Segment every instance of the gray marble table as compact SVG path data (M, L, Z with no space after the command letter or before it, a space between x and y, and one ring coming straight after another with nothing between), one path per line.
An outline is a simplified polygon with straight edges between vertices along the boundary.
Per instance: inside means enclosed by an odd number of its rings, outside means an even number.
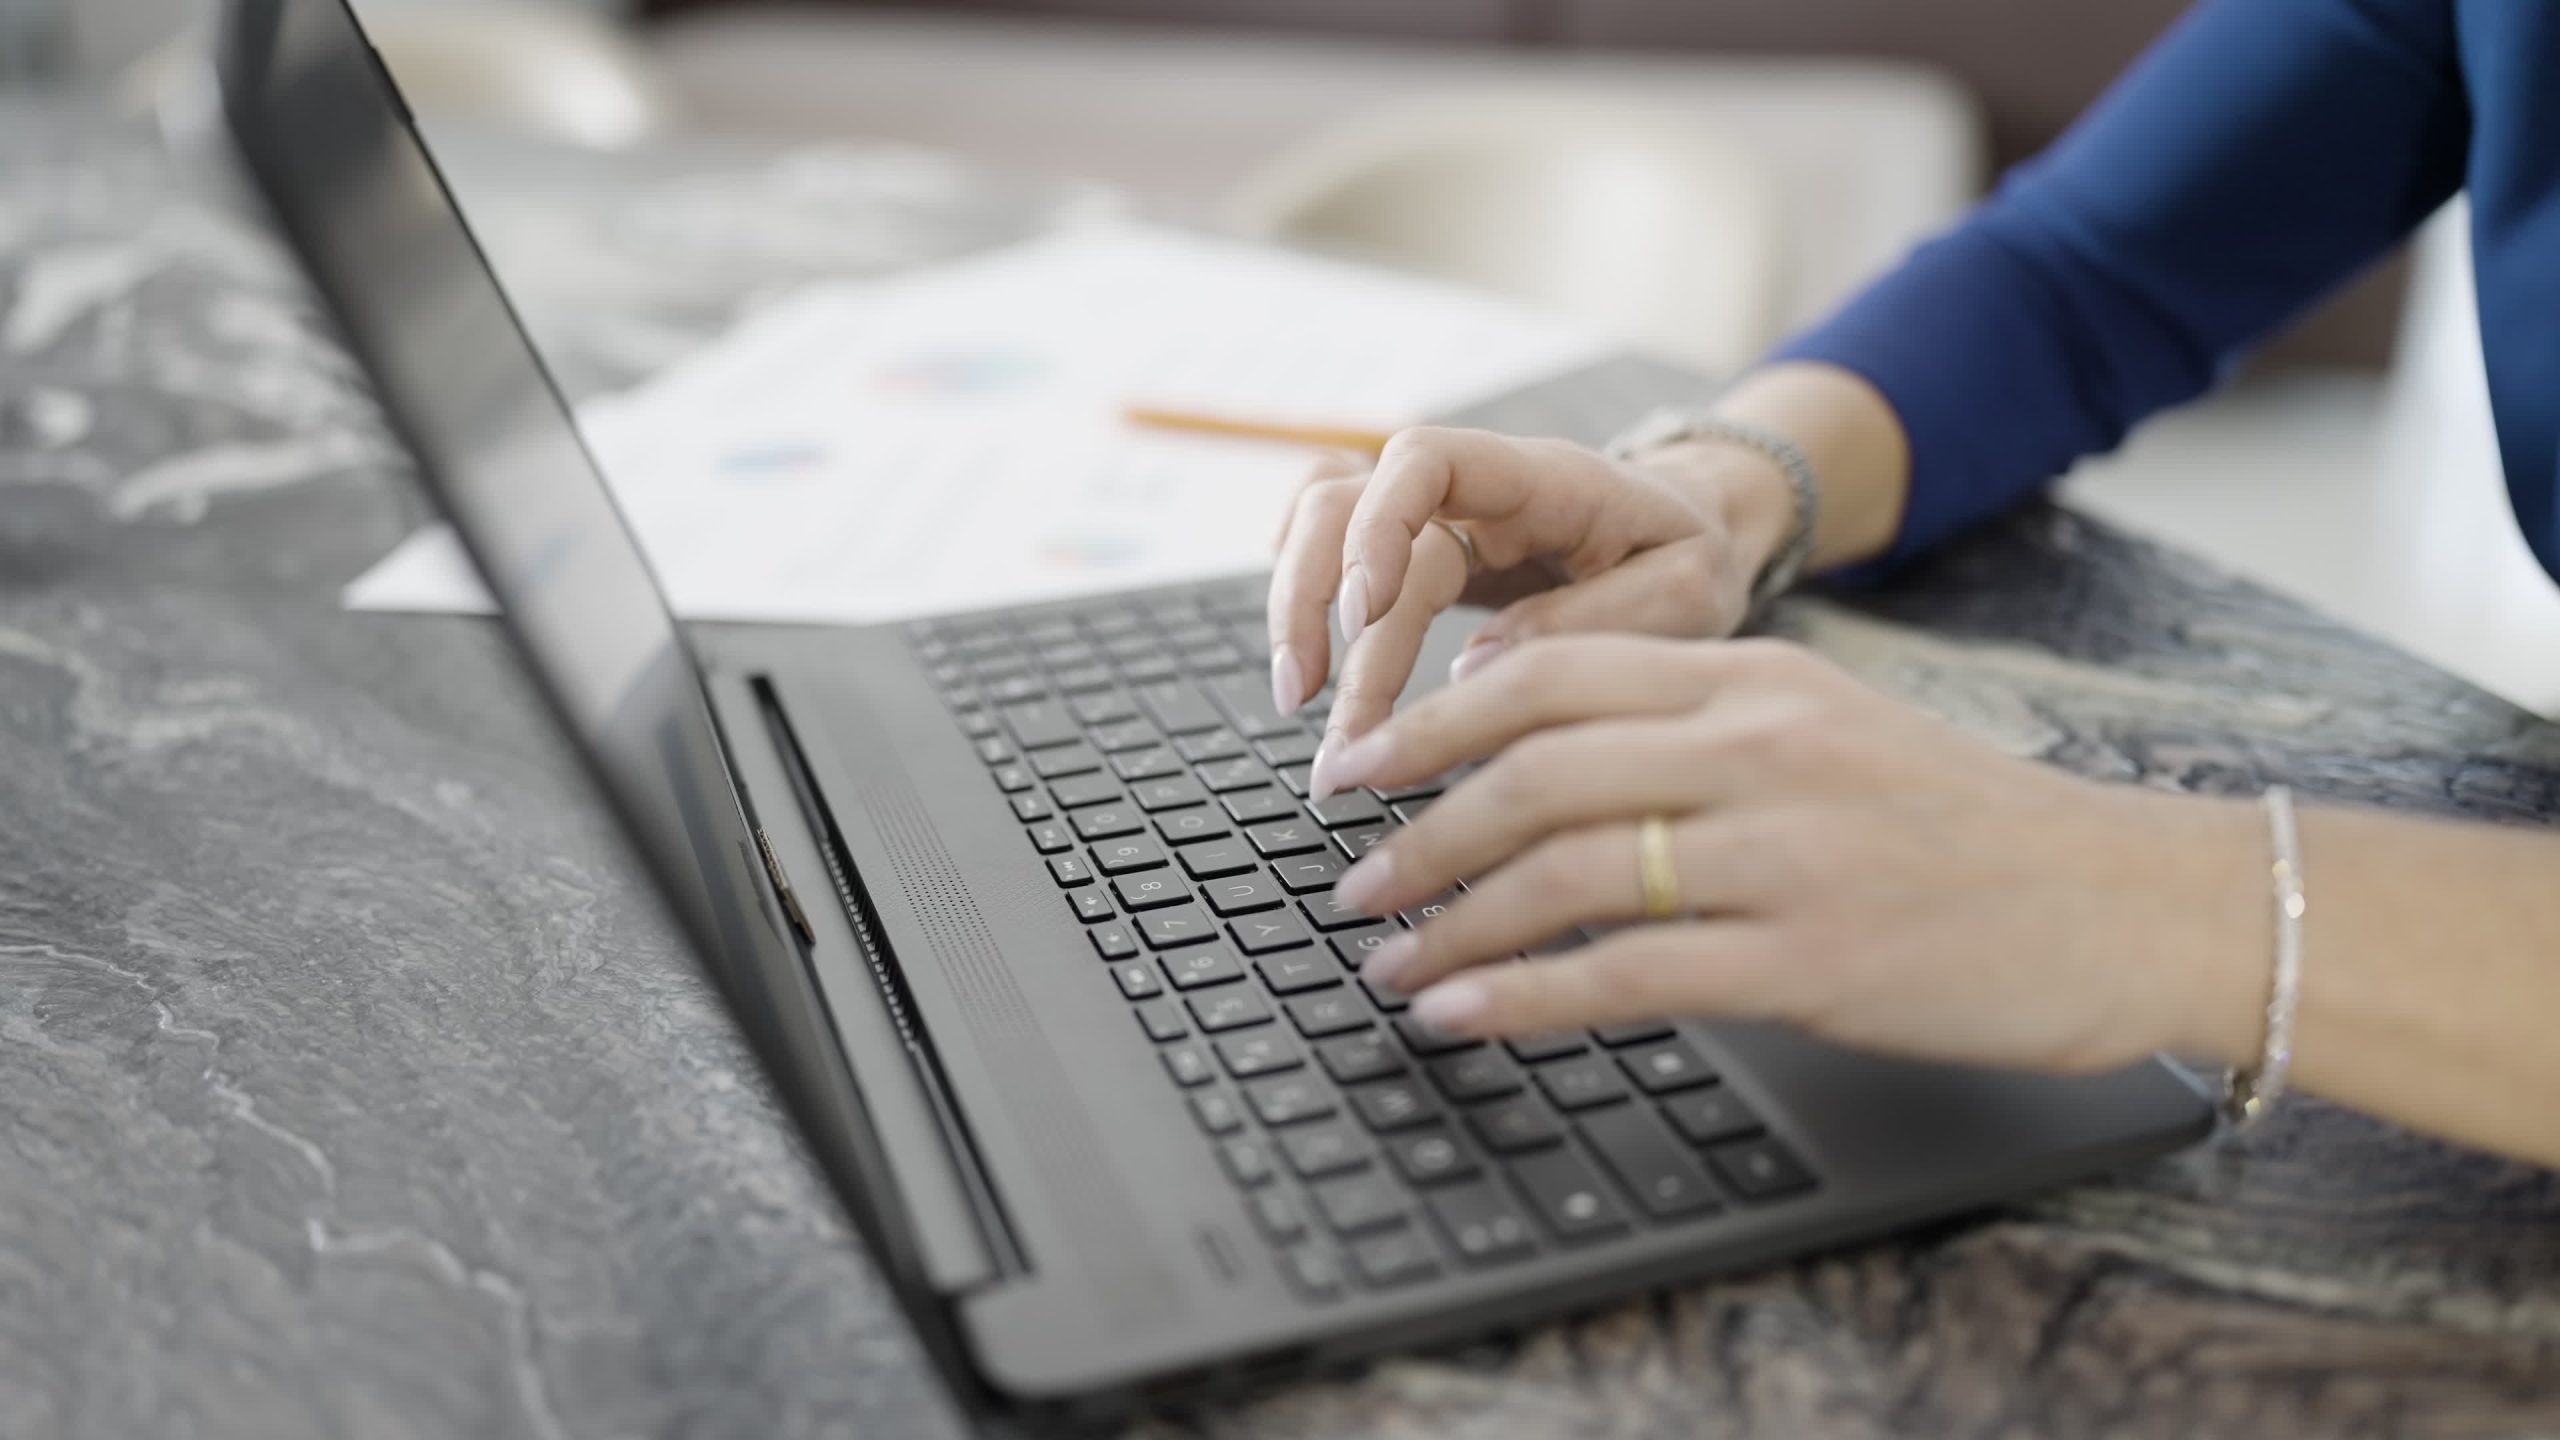
M11 1436L946 1436L962 1431L706 990L653 910L486 623L344 614L336 591L419 516L405 466L269 242L189 197L145 135L70 107L0 100L0 1435ZM2305 1102L2253 1138L1895 1241L1631 1304L1521 1339L1146 1422L1143 1434L1238 1436L2560 1436L2560 1180ZM2234 791L2281 778L2318 797L2535 824L2560 816L2560 731L2283 601L2064 512L2034 510L1855 602L1801 601L1781 622L1871 678L2022 752L2111 779ZM987 182L916 154L837 152L577 164L456 143L465 189L556 363L581 393L628 384L799 278L908 266L1110 202L1071 188ZM1508 424L1588 432L1611 407L1548 393L1506 407Z

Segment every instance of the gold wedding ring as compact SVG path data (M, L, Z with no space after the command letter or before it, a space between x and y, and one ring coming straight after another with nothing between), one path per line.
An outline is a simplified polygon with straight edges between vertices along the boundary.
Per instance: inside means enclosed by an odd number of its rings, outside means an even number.
M1640 826L1638 841L1638 869L1645 917L1654 921L1670 920L1681 913L1681 896L1671 845L1669 822L1659 814L1646 817Z
M1443 530L1460 546L1467 571L1472 574L1479 570L1480 566L1478 554L1472 537L1452 522L1435 517L1428 523Z

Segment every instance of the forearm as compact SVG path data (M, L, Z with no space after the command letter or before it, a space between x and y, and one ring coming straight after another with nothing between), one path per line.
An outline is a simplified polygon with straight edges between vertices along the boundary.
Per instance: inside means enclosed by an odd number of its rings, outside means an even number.
M1862 378L1839 367L1809 362L1778 362L1750 373L1717 401L1718 414L1786 436L1804 451L1821 484L1820 514L1808 570L1816 573L1873 557L1888 548L1899 529L1909 490L1910 450L1901 422L1883 396ZM1778 489L1762 488L1754 500L1782 511L1791 503L1780 474Z
M2345 810L2305 809L2301 828L2306 894L2305 955L2293 1074L2299 1089L2422 1131L2549 1165L2560 1165L2560 900L2560 835L2479 825L2458 825ZM2261 1043L2273 914L2264 903L2230 945L2213 947L2224 962L2200 975L2193 1048L2225 1063L2254 1063Z

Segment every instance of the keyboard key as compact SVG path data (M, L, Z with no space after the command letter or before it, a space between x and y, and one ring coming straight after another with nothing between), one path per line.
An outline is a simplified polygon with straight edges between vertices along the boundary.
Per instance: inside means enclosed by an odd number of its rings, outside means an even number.
M1599 1027L1592 1032L1600 1043L1613 1049L1668 1038L1675 1032L1670 1024L1658 1021L1642 1021Z
M1160 1053L1160 1058L1168 1072L1178 1085L1189 1087L1205 1084L1215 1077L1216 1070L1208 1050L1196 1041L1166 1047Z
M1232 917L1275 908L1282 904L1285 898L1278 885L1271 877L1258 873L1249 873L1215 880L1202 886L1201 891L1215 913L1223 917Z
M1507 1042L1505 1047L1517 1058L1525 1062L1534 1063L1584 1053L1590 1045L1581 1033L1568 1031L1516 1038Z
M1303 947L1312 944L1312 936L1295 916L1284 912L1247 916L1233 921L1228 928L1238 946L1248 954L1259 955L1279 950Z
M1318 748L1316 739L1302 730L1293 728L1256 743L1252 751L1266 764L1275 766L1311 762Z
M1378 1009L1389 1014L1399 1014L1409 1008L1411 997L1401 991L1377 983L1365 977L1358 981L1360 987Z
M1045 746L1062 746L1078 737L1078 727L1073 716L1053 700L1030 700L1019 705L1003 705L995 713L1004 718L1004 729L1024 751L1034 751Z
M1106 875L1131 875L1143 870L1161 869L1164 864L1164 850L1153 841L1140 834L1114 840L1105 840L1093 847L1093 864Z
M1198 675L1213 675L1232 670L1241 664L1243 657L1235 647L1220 642L1196 647L1185 647L1178 652L1178 660L1184 669Z
M1258 1227L1273 1242L1288 1242L1305 1234L1305 1223L1295 1203L1286 1193L1275 1189L1254 1193L1251 1207Z
M1324 833L1310 822L1298 818L1254 827L1244 832L1258 854L1267 859L1300 854L1320 849L1325 843Z
M1200 763L1237 758L1247 754L1245 743L1231 728L1221 726L1210 730L1180 737L1173 742L1177 753L1188 763Z
M1521 1095L1475 1109L1468 1114L1469 1123L1487 1147L1501 1153L1512 1154L1538 1149L1561 1140L1562 1130L1551 1114L1533 1099Z
M1626 1212L1586 1161L1572 1150L1558 1148L1511 1162L1511 1173L1529 1195L1533 1209L1553 1233L1567 1241L1594 1239L1626 1228Z
M1213 809L1203 806L1162 813L1152 817L1152 822L1159 835L1169 844L1180 846L1196 841L1222 837L1232 833L1224 817Z
M1457 893L1452 889L1400 912L1401 917L1407 925L1417 927L1446 914L1457 898Z
M1763 1128L1759 1119L1729 1089L1722 1086L1683 1092L1662 1102L1661 1111L1691 1144L1704 1146L1755 1134Z
M1140 960L1114 962L1112 975L1124 998L1134 1001L1153 997L1163 992L1163 986L1153 967Z
M1226 714L1236 730L1250 738L1261 739L1295 732L1299 729L1296 719L1281 714L1274 709L1268 679L1260 673L1241 671L1208 681L1206 687L1213 701Z
M1141 937L1150 949L1163 950L1213 939L1216 932L1210 918L1194 907L1185 906L1156 912L1139 917L1137 923Z
M1273 869L1285 887L1293 894L1306 894L1329 891L1347 865L1340 856L1327 852L1283 857L1274 861Z
M1012 794L1008 799L1018 819L1026 823L1048 819L1055 814L1055 808L1046 795L1036 792Z
M1432 798L1444 793L1448 777L1443 776L1416 783L1405 787L1378 792L1379 798L1391 805L1412 800Z
M1267 786L1223 795L1221 802L1222 808L1239 824L1254 825L1276 820L1295 820L1298 814L1296 802L1284 792Z
M1360 1169L1369 1163L1370 1157L1366 1142L1338 1121L1297 1127L1279 1137L1279 1144L1292 1171L1302 1179L1316 1179Z
M1183 769L1182 763L1169 748L1159 745L1143 749L1114 754L1111 758L1111 768L1122 780L1133 781L1178 775Z
M1461 1257L1470 1264L1494 1263L1534 1254L1535 1244L1527 1222L1499 1188L1487 1182L1433 1191L1425 1200L1438 1226Z
M1113 672L1106 666L1097 662L1071 666L1054 671L1051 678L1056 689L1064 694L1079 695L1107 689L1113 682Z
M1620 1062L1641 1089L1656 1095L1709 1084L1716 1080L1716 1073L1688 1041L1678 1038L1619 1053Z
M1299 1246L1284 1252L1282 1268L1293 1288L1310 1300L1325 1300L1335 1298L1341 1293L1342 1283L1339 1269L1331 1254L1309 1246Z
M1313 951L1272 953L1257 960L1254 966L1272 993L1285 996L1339 985L1340 971L1329 959ZM1359 1009L1356 1000L1351 1000L1355 1009Z
M1055 779L1094 771L1101 767L1102 757L1089 746L1077 743L1033 752L1029 761L1035 773L1043 779Z
M1043 855L1055 855L1072 848L1073 837L1068 827L1055 821L1045 821L1030 827L1027 832L1036 850Z
M1283 1003L1293 1023L1303 1035L1315 1038L1366 1028L1370 1022L1369 1012L1354 993L1346 989L1337 988L1328 992L1297 996Z
M1017 763L996 766L989 772L1001 791L1010 794L1030 789L1037 782L1028 767Z
M1223 840L1213 843L1192 844L1177 851L1183 870L1195 880L1207 880L1254 871L1257 867L1250 850L1239 842Z
M982 708L972 707L959 711L956 718L964 735L974 740L986 738L996 733L999 723L997 718Z
M1138 940L1127 924L1116 921L1110 924L1095 926L1086 932L1090 942L1103 959L1123 959L1135 956L1139 950Z
M1012 708L1014 702L1027 702L1045 699L1049 694L1045 679L1026 673L1006 676L986 684L986 693L991 700L1006 708Z
M1191 1095L1188 1103L1197 1124L1212 1137L1233 1135L1245 1126L1244 1113L1232 1096L1222 1091L1202 1091Z
M1400 927L1388 922L1374 922L1357 929L1335 933L1329 941L1345 967L1356 971L1368 955L1398 933Z
M1420 819L1425 810L1436 801L1432 799L1417 799L1401 802L1390 807L1393 816L1399 821L1409 824Z
M1706 1175L1687 1151L1644 1107L1620 1106L1583 1117L1578 1124L1603 1162L1651 1217L1668 1220L1704 1214L1720 1208Z
M1352 826L1332 833L1333 845L1350 861L1364 858L1394 833L1394 827L1383 824Z
M1470 1178L1479 1173L1479 1167L1463 1146L1444 1127L1434 1126L1394 1136L1388 1142L1388 1149L1398 1169L1415 1186L1428 1186Z
M1267 1153L1255 1141L1240 1138L1227 1140L1219 1147L1221 1162L1237 1184L1250 1188L1266 1183L1271 1177L1272 1169Z
M1399 1073L1405 1068L1405 1059L1381 1032L1373 1031L1322 1042L1315 1048L1319 1062L1330 1076L1340 1084L1350 1085Z
M1165 734L1178 736L1217 727L1222 720L1208 702L1189 681L1167 679L1139 685L1136 692L1139 703Z
M1080 855L1070 853L1054 856L1047 860L1046 864L1055 881L1061 886L1075 886L1089 883L1095 878L1090 864Z
M1171 777L1144 781L1131 786L1132 797L1145 812L1153 813L1203 804L1209 797L1196 783L1186 776Z
M1496 1098L1517 1093L1524 1087L1517 1067L1499 1048L1481 1048L1474 1051L1445 1057L1431 1062L1427 1067L1434 1080L1451 1100L1463 1103Z
M1626 1083L1604 1055L1585 1055L1539 1066L1535 1072L1538 1086L1555 1105L1566 1110L1584 1109L1613 1103L1626 1097L1628 1090Z
M1410 1015L1401 1015L1394 1021L1395 1028L1408 1047L1417 1055L1430 1056L1480 1046L1483 1041L1433 1027Z
M1351 1248L1352 1266L1369 1285L1382 1289L1418 1282L1437 1274L1441 1266L1426 1241L1417 1231L1404 1230L1373 1236L1356 1242Z
M1089 923L1112 919L1116 913L1108 896L1097 888L1079 887L1067 892L1068 902L1079 920Z
M1082 807L1107 803L1121 798L1121 788L1113 778L1098 773L1066 778L1052 784L1049 791L1060 809L1072 811Z
M1178 1008L1168 1001L1159 1000L1142 1003L1134 1007L1133 1011L1142 1029L1151 1040L1161 1043L1180 1039L1188 1033L1188 1025Z
M1177 990L1193 990L1243 979L1243 971L1239 962L1222 948L1213 946L1187 949L1163 957L1160 964Z
M1275 1028L1242 1035L1229 1035L1215 1043L1220 1057L1235 1078L1244 1079L1296 1069L1304 1063L1304 1056L1295 1042Z
M1301 908L1311 923L1319 930L1332 931L1373 924L1373 917L1339 902L1333 890L1327 890L1319 894L1310 895L1301 902Z
M1773 1138L1765 1137L1720 1145L1707 1153L1717 1173L1743 1198L1756 1201L1773 1199L1813 1188L1816 1180L1789 1149Z
M1268 785L1272 772L1259 762L1248 757L1197 764L1193 771L1204 786L1216 794L1242 790Z
M1414 1078L1394 1078L1360 1086L1347 1092L1355 1109L1371 1129L1383 1132L1429 1123L1439 1118L1443 1111L1441 1103Z
M1223 987L1218 989L1189 996L1186 1002L1198 1027L1204 1032L1216 1034L1262 1023L1271 1018L1269 1006L1256 991L1242 987Z
M1067 703L1069 710L1080 724L1088 727L1102 725L1135 717L1137 713L1136 707L1127 695L1117 690L1079 696Z
M980 760L990 766L1012 762L1018 758L1018 751L1001 737L990 736L975 741L975 748Z
M1135 911L1157 908L1182 903L1192 898L1188 885L1179 877L1167 871L1122 875L1113 879L1110 884L1124 909Z
M1247 1104L1265 1125L1277 1127L1326 1117L1336 1113L1337 1105L1331 1088L1310 1075L1283 1075L1255 1080L1244 1087Z
M1367 790L1355 789L1310 804L1309 808L1319 822L1330 830L1350 826L1379 826L1385 821L1385 811Z
M1310 793L1312 765L1290 765L1275 768L1274 772L1282 786L1298 797L1304 798Z
M1178 674L1178 667L1170 656L1151 652L1121 661L1118 668L1121 677L1133 683L1169 681Z
M1139 717L1092 727L1086 735L1095 748L1109 754L1138 749L1161 742L1161 733L1149 722Z
M1395 1184L1373 1171L1334 1179L1311 1187L1318 1211L1337 1233L1352 1234L1391 1228L1404 1222L1404 1199Z

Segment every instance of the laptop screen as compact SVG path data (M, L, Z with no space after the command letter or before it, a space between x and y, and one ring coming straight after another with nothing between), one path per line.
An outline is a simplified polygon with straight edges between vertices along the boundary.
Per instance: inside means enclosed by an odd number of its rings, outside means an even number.
M694 656L543 367L344 0L228 0L219 33L217 61L225 116L239 155L370 380L429 489L470 550L534 674L587 758L735 1016L947 1375L959 1372L949 1336L931 1306L875 1131L802 954L767 886Z

